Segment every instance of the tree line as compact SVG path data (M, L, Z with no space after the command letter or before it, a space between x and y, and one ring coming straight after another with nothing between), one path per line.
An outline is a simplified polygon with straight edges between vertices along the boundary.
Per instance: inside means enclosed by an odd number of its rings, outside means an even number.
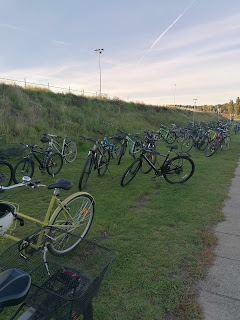
M235 101L231 100L227 103L223 104L212 105L208 105L196 106L196 110L202 111L205 112L225 113L226 112L230 114L240 115L240 99L238 96ZM178 105L178 107L186 108L190 109L194 109L194 106L190 105Z

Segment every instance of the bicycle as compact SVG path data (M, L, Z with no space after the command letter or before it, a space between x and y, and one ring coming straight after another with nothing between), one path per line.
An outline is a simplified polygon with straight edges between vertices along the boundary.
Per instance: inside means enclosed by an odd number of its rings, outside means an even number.
M57 135L49 134L44 134L42 138L39 140L43 143L47 143L48 142L51 149L55 149L57 151L56 152L60 153L65 161L66 162L72 162L76 159L77 155L77 146L76 142L72 140L68 140L68 138L67 136L63 137ZM62 139L62 143L60 143L55 139Z
M5 160L14 156L22 155L24 151L24 149L23 145L11 143L6 144L1 142L0 145L0 187L3 186L5 187L11 185L13 178L13 167L11 163L9 161ZM2 137L0 137L1 141Z
M14 319L19 315L20 311L24 313L17 320L37 320L35 319L48 320L52 319L61 320L76 320L82 314L85 320L93 320L93 311L92 300L99 290L103 278L109 267L116 258L116 254L111 250L94 242L84 239L82 240L80 245L66 256L57 257L48 253L46 248L42 251L34 251L30 258L24 259L26 243L30 246L32 242L36 242L43 230L40 229L6 249L0 256L0 267L3 271L0 275L0 309L12 305L17 305L21 304L10 320ZM70 237L77 237L70 234ZM76 238L70 241L75 242Z
M142 166L144 159L148 164L155 172L155 177L151 180L155 180L157 177L161 177L163 176L165 180L169 183L174 184L179 183L183 183L191 178L195 170L195 166L193 161L188 154L180 154L174 153L177 155L169 159L170 153L174 150L179 148L176 144L172 146L166 146L171 149L168 151L167 155L160 154L159 152L155 152L156 154L165 158L163 164L157 169L150 159L144 154L148 152L148 150L143 148L141 153L139 157L132 162L132 163L127 169L123 175L121 181L121 186L125 186L130 183Z
M38 161L40 173L44 174L47 169L47 173L53 177L60 172L63 165L63 158L61 154L57 152L52 152L52 148L50 146L45 150L37 145L31 145L29 146L27 145L25 146L30 148L29 153L22 159L17 162L13 169L13 181L16 183L22 182L21 181L22 176L26 175L32 178L35 170L35 164L33 160L34 159Z
M102 143L94 140L83 136L79 136L86 141L90 141L94 143L93 147L89 150L87 158L82 170L79 181L79 190L83 190L86 184L92 169L97 170L98 174L99 177L103 177L106 171L109 170L108 167L110 159L110 152L109 147L105 144L107 143Z
M129 148L129 154L134 158L137 156L135 155L141 151L140 145L141 147L141 145L140 141L136 140L139 135L139 133L132 135L132 139L131 140L130 134L127 134L120 130L119 130L121 133L126 135L123 142L122 143L119 155L118 164L119 166L121 162L121 160L127 149L128 146Z
M104 134L104 138L103 140L105 144L109 147L111 157L114 159L118 158L120 152L121 146L121 142L123 139L123 137L118 135L110 136L109 139L113 140L113 143L110 143L107 138L107 136L108 135ZM98 133L103 134L101 131L97 131Z
M59 199L60 190L71 190L73 183L65 179L58 179L57 181L47 186L48 189L53 189L53 193L45 217L41 220L26 214L19 212L19 205L10 202L0 201L0 239L8 239L16 242L20 240L20 239L12 235L17 226L17 222L19 222L20 226L24 226L24 220L30 221L42 227L48 227L45 232L41 233L36 243L31 243L31 248L37 250L41 249L43 245L43 238L47 238L49 241L47 246L49 251L53 254L59 256L67 253L73 250L87 234L91 226L93 220L95 203L93 198L90 194L81 192L75 193L71 195L62 201ZM36 188L40 186L47 187L44 185L39 185L40 181L31 181L31 178L26 176L22 178L22 182L8 187L0 187L1 191L9 190L21 187L29 187ZM69 233L78 236L78 240L73 243L69 242ZM54 232L54 228L58 228L60 230L60 235ZM63 236L61 232L66 232Z
M158 134L159 140L164 140L169 144L170 144L174 143L177 137L175 132L171 129L170 129L163 125L161 125L158 131Z

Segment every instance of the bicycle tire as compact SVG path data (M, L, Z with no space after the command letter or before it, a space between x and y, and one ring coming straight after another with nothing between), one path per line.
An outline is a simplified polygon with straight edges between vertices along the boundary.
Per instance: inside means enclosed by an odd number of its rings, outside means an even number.
M65 160L69 163L74 161L76 159L77 155L77 145L75 141L71 141L69 142L65 145L64 152L64 156Z
M92 169L93 165L94 162L91 154L89 154L87 158L81 173L79 181L79 190L83 190L86 184Z
M147 162L147 161L142 160L142 166L141 164L140 170L143 174L147 174L148 173L153 169ZM145 155L150 161L153 165L156 163L156 151L154 150L148 152L146 152Z
M205 157L210 157L215 153L216 153L219 147L219 144L217 139L213 139L206 147L204 153Z
M59 234L59 228L62 229L64 231L59 238L59 239L49 244L48 247L49 252L56 256L60 256L70 252L75 249L75 248L87 234L91 226L94 217L94 213L95 203L93 197L87 193L78 193L73 197L71 196L63 201L65 203L64 207L70 212L66 220L67 213L61 208L56 209L56 216L52 222L53 228L55 224L57 226L58 230L54 229L50 231L51 237L55 235L57 239L58 232ZM72 225L74 229L69 229L68 225ZM64 227L63 228L58 227L61 225ZM75 240L71 242L70 238ZM71 235L69 238L69 233Z
M135 159L132 163L127 169L123 175L121 181L121 186L123 186L123 187L130 183L136 175L142 165L142 160L140 156L139 158Z
M162 169L162 173L166 181L171 184L176 184L183 183L190 179L192 176L195 170L195 165L192 159L187 156L185 156L179 155L167 161L165 165L164 165Z
M11 185L13 178L13 169L12 165L8 162L4 160L0 160L0 187L6 187L10 185Z
M103 148L102 151L102 155L101 153L99 157L98 170L98 176L103 177L106 172L107 171L110 160L110 153L109 149Z
M183 152L187 152L191 150L193 146L193 139L188 137L187 139L183 140L183 142L181 144L181 151Z
M166 138L166 142L169 144L171 144L175 142L176 138L176 133L174 132L169 132Z
M226 151L229 150L230 142L230 136L229 138L228 136L224 138L221 145L221 149L222 151Z
M130 155L135 159L139 157L139 155L136 155L141 152L142 148L141 149L141 144L137 143L135 143L133 149L131 153L130 151Z
M120 165L121 160L126 151L127 147L126 143L124 143L121 148L118 161L118 165Z
M33 160L26 158L19 160L16 164L13 169L13 180L16 184L22 181L22 177L25 176L29 176L31 179L33 175L35 167L34 162Z
M47 166L46 167L48 174L52 176L53 177L57 174L59 173L62 168L63 164L63 158L61 154L62 153L54 152L56 153L51 153L46 162Z

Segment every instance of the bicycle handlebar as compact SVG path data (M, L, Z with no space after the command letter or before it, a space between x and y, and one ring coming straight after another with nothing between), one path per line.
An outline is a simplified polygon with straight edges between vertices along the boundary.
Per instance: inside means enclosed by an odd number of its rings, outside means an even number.
M28 186L32 188L36 188L42 186L46 187L46 185L40 184L40 180L31 180L31 178L27 176L24 176L23 178L23 182L21 182L17 184L11 186L3 187L5 186L0 186L0 190L3 191L12 189L24 186Z

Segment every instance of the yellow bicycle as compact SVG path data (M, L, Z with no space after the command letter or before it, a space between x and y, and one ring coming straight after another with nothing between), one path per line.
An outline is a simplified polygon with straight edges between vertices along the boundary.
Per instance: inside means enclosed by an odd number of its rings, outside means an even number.
M19 212L19 206L13 203L4 201L0 201L0 236L17 242L21 239L16 237L13 234L18 222L23 226L25 220L33 222L44 229L39 234L38 239L33 242L30 249L39 250L45 247L54 255L60 256L72 251L86 235L90 228L94 217L94 213L95 203L93 197L89 194L85 192L78 192L71 195L61 202L59 196L60 190L70 190L73 183L65 179L59 179L54 183L47 185L48 189L53 189L53 194L51 199L45 216L43 220L40 220L25 214ZM36 188L42 186L39 181L31 181L31 178L25 176L21 183L6 187L0 186L0 191L2 191L20 187L29 187Z

